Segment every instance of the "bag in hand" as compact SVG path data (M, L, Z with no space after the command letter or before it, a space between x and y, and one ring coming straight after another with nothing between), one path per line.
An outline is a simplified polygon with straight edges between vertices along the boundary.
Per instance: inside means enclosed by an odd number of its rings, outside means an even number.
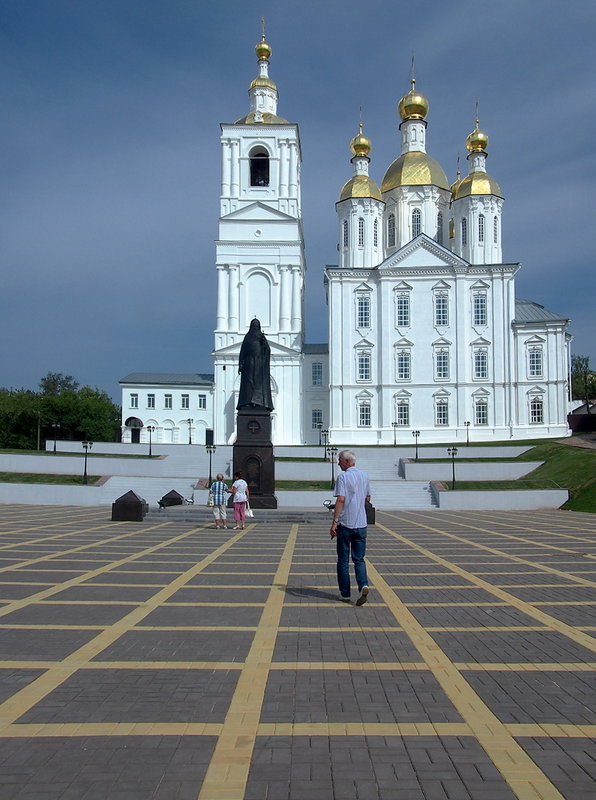
M248 501L247 500L245 512L245 516L249 518L253 518L254 516L253 510L250 506Z

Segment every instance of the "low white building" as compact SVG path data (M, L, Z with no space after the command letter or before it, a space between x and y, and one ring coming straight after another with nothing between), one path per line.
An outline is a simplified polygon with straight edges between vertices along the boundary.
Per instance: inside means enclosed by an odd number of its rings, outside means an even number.
M271 346L272 428L274 444L318 443L321 429L328 430L330 444L411 443L415 431L424 442L526 438L567 435L569 348L568 320L532 302L515 299L515 277L521 265L502 262L502 217L504 202L499 184L486 172L488 137L476 124L467 139L469 174L450 185L441 166L426 151L428 101L413 86L399 103L401 151L386 170L380 188L369 174L371 143L360 128L351 143L352 174L341 189L338 202L339 264L326 267L324 280L328 303L329 344L306 344L303 302L306 270L301 210L299 127L277 115L278 91L268 72L271 49L264 39L256 46L259 73L249 86L249 113L235 122L221 125L222 174L216 268L218 290L215 326L214 375L159 375L134 373L123 380L123 440L149 440L145 428L154 425L159 441L205 441L212 429L216 445L233 441L239 381L237 365L241 343L252 319L257 317Z

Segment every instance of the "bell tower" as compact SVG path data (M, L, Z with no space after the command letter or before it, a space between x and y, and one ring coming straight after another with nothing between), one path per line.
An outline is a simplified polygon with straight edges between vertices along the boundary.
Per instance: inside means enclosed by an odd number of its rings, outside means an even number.
M215 438L217 443L226 444L235 432L235 412L239 381L237 371L240 346L252 319L258 318L271 348L271 377L274 408L272 416L272 439L275 444L297 444L302 441L301 404L301 368L304 333L303 305L305 266L300 189L300 144L298 126L277 115L278 88L269 75L269 64L272 51L264 33L255 48L258 64L258 76L249 84L249 113L235 122L221 124L221 185L219 233L216 245L217 303L214 357L215 385Z

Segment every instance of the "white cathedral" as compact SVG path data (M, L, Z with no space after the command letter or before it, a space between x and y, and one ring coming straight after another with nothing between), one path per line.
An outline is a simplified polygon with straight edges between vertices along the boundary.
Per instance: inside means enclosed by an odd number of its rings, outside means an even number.
M268 73L271 49L263 37L256 47L259 73L249 86L250 111L235 123L221 124L222 166L219 235L216 245L217 293L213 374L133 373L122 379L122 441L228 444L234 440L240 346L252 319L257 317L271 347L272 437L275 445L320 444L321 429L327 431L330 445L411 444L415 432L421 443L518 439L567 435L570 341L566 319L536 303L515 298L515 277L520 264L502 262L502 195L499 185L486 171L488 136L476 126L467 138L469 172L450 185L441 166L426 151L428 101L414 85L399 103L401 153L387 168L380 187L369 175L371 143L360 130L351 142L352 174L340 191L338 203L339 264L325 267L324 282L328 308L329 345L305 342L304 305L305 264L300 181L301 152L298 126L277 115L278 90Z

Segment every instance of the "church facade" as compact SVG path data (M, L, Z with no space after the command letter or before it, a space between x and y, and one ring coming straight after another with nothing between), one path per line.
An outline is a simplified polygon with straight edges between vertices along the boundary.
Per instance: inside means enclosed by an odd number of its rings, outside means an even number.
M277 115L277 87L269 75L270 48L264 38L256 47L258 74L249 87L249 113L236 122L221 124L221 185L219 231L216 247L217 292L212 375L160 375L134 373L121 380L123 441L148 441L147 425L153 427L153 441L233 442L239 386L238 361L242 341L252 319L258 318L271 348L272 434L274 445L318 444L324 429L331 444L411 444L415 432L422 442L504 440L567 435L569 348L568 320L530 301L515 299L515 277L520 264L502 262L502 216L504 200L499 185L486 171L488 137L477 125L467 138L468 174L450 184L441 166L426 151L428 101L413 85L399 103L401 153L386 169L380 188L369 174L371 144L361 128L350 144L352 173L341 190L337 201L339 261L323 271L329 322L329 345L305 342L304 291L306 272L301 207L299 127ZM168 396L169 407L156 408L156 393L164 404Z

